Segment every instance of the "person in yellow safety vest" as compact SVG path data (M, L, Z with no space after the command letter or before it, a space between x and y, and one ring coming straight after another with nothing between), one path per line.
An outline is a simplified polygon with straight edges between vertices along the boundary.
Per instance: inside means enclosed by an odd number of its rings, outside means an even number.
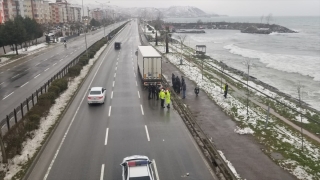
M164 108L165 108L164 104L165 98L165 93L163 89L162 88L159 94L159 97L161 101L161 107Z
M171 98L170 100L171 96L170 98L171 95L169 91L170 90L166 90L165 95L166 102L168 110L170 108Z

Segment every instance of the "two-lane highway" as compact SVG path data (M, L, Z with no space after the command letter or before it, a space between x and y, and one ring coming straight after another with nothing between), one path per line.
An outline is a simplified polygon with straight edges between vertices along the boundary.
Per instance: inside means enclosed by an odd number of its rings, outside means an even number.
M138 27L135 22L131 22L115 39L122 42L121 50L114 50L112 44L104 52L96 63L60 124L39 159L28 179L72 180L87 179L113 180L121 179L121 162L124 157L132 155L146 155L153 161L152 168L157 180L161 179L165 180L188 179L207 180L216 179L206 162L180 117L174 109L166 109L160 108L160 101L154 99L148 100L146 91L140 86L135 53L139 44ZM107 89L107 98L105 104L88 106L86 99L88 89L95 86L101 86Z
M25 58L0 67L0 113L1 115L0 120L2 120L8 113L13 111L19 104L33 93L39 88L73 59L85 50L85 45L83 36L72 39L68 43L67 49L60 45L53 47L49 47L49 49L42 52L31 55ZM98 31L87 34L88 42L88 46L94 43L103 37L103 29ZM111 31L112 26L106 28L107 32ZM112 27L117 27L121 24L119 23Z

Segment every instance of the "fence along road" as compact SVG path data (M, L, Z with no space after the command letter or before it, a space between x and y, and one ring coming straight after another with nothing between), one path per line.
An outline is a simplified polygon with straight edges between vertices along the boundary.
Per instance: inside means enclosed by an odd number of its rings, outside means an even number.
M3 135L8 131L8 129L21 119L24 114L37 102L37 94L40 95L41 91L45 92L48 85L53 79L65 74L67 70L66 67L73 66L72 60L85 50L85 46L83 42L83 38L79 38L69 43L67 50L61 46L49 51L45 51L45 53L36 57L26 60L30 62L25 64L18 61L3 67L1 67L1 71L6 71L0 75L1 76L6 77L10 77L10 72L19 71L22 69L27 69L29 71L11 82L5 82L0 90L0 96L3 96L0 100L0 114L3 115L1 122L1 131ZM94 32L88 35L88 46L92 45L95 42L103 37L103 29L98 32ZM121 25L118 22L117 25L112 27L110 26L105 30L108 32L112 29ZM43 63L43 66L41 66L37 63ZM35 65L29 68L29 64ZM20 62L20 66L15 64ZM30 68L34 68L33 72Z

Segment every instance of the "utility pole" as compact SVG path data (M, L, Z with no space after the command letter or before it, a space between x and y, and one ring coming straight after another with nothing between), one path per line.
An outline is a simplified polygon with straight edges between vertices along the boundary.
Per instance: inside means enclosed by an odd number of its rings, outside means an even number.
M85 38L86 50L86 54L88 58L87 42L86 37L86 28L85 31ZM82 1L83 17L82 18L83 20L84 14L83 1L83 0ZM89 17L89 9L88 11L88 19ZM88 21L87 20L87 22L88 22ZM87 26L86 27L87 29Z
M298 95L300 108L300 112L301 126L300 124L301 128L301 139L302 147L301 145L302 151L304 151L303 138L303 130L302 115L302 107L301 103L302 105L301 100L301 91L302 85L301 87L300 82L297 89L298 91Z

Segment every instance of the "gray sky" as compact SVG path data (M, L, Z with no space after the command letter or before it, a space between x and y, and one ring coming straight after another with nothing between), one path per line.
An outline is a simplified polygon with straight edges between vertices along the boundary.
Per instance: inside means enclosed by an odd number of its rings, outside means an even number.
M215 13L220 15L239 16L258 16L267 15L271 13L275 16L320 16L320 0L249 0L251 1L245 0L111 0L107 5L114 5L122 7L148 7L163 8L173 6L195 6L208 13ZM103 3L109 1L109 0L83 0L83 4L99 4L95 2L97 1ZM82 0L68 0L72 4L81 4Z

